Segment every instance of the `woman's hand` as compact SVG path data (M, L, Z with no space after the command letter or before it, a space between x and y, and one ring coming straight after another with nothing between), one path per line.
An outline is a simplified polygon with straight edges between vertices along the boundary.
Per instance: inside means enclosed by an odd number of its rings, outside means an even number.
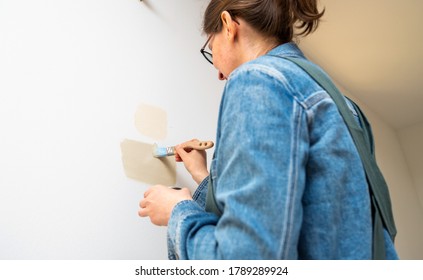
M139 205L141 209L138 211L139 217L149 217L152 223L159 226L166 226L170 218L171 213L176 204L184 200L192 200L191 194L189 189L185 188L181 189L173 189L173 188L161 185L156 185L149 188L144 194L144 198L140 201Z
M183 162L185 167L190 174L195 182L199 185L209 174L207 167L207 156L206 151L202 150L202 151L184 148L184 146L193 141L198 141L197 139L193 139L193 140L183 143L175 147L176 152L175 157L176 162Z

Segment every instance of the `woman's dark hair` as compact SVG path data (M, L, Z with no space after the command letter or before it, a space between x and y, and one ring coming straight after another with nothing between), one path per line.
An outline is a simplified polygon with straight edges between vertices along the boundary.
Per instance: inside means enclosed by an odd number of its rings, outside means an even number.
M268 36L276 38L281 43L291 42L295 35L307 35L313 32L318 26L320 18L324 15L324 10L319 12L317 6L318 0L211 0L205 12L203 22L203 30L206 34L219 33L222 29L221 13L226 10L233 18L240 18L247 22L257 31ZM297 34L293 34L295 29L299 31Z

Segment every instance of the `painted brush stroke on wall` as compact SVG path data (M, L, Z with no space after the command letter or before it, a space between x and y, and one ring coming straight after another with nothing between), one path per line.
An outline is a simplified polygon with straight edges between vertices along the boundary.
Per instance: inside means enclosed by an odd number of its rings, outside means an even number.
M176 164L174 159L169 157L161 158L157 158L153 157L153 144L127 139L121 142L121 151L124 170L127 177L148 184L153 184L174 185L176 181ZM167 112L160 108L146 104L140 104L135 114L135 126L142 135L151 138L156 141L165 139L167 134Z
M126 176L132 179L150 184L174 185L176 181L176 163L174 159L170 157L160 158L156 158L152 156L153 145L133 140L125 139L121 144L122 160Z
M166 137L167 131L167 113L163 109L153 106L145 104L140 104L135 114L135 125L137 129L142 135L147 136L157 141L162 140Z

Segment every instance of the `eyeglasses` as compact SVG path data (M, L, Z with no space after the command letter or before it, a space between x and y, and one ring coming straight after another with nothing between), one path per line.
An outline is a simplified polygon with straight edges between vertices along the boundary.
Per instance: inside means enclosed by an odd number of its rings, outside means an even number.
M207 51L205 51L205 49L207 45L211 39L213 35L210 35L203 47L200 50L200 51L207 61L211 63L212 65L213 63L213 58L212 53L211 53Z

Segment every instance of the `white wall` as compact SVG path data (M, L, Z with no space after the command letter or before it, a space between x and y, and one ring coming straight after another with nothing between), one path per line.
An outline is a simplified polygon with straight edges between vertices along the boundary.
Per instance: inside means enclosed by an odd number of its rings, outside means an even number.
M401 259L423 259L423 242L421 237L423 236L423 209L418 196L418 192L413 181L413 170L415 169L416 176L421 176L421 174L417 175L418 166L412 166L419 161L421 168L421 160L413 162L408 160L408 153L404 153L403 148L407 149L405 141L401 141L398 132L391 127L368 107L362 103L344 89L341 88L344 93L351 97L358 103L365 113L371 123L374 136L377 162L387 182L389 188L393 210L394 217L398 232L395 243L399 255ZM416 144L419 142L413 142L414 145L408 147L410 154L420 154L421 148ZM412 141L416 139L410 138L406 138L404 133L403 139ZM411 133L416 131L409 131Z
M421 205L423 205L423 151L422 147L423 139L423 124L417 124L412 126L399 130L399 134L401 145L402 145L413 180L418 193Z
M423 259L423 242L421 237L423 236L423 209L419 199L418 192L413 181L412 170L413 166L408 164L408 159L403 151L405 146L401 145L400 138L397 131L393 130L391 127L375 116L369 113L373 126L375 137L377 158L390 190L395 220L397 227L398 233L396 241L396 245L399 254L402 259ZM418 153L421 149L417 148L414 152Z
M120 143L125 138L154 143L154 140L141 135L134 126L134 114L140 103L162 107L168 114L168 135L163 144L173 144L193 138L214 139L218 106L223 83L217 80L215 71L198 52L205 40L200 31L202 12L207 1L191 0L178 1L170 0L153 1L123 0L52 0L28 1L0 0L0 249L0 259L166 259L165 228L153 227L148 220L137 217L138 203L147 185L125 178L121 160ZM375 134L378 160L390 187L398 230L397 247L402 258L423 258L421 209L413 183L421 187L421 165L416 165L416 170L409 168L406 162L413 166L413 147L419 147L414 136L422 127L401 131L399 135L369 110L365 110L371 119ZM178 185L193 186L182 168L178 168ZM411 147L403 153L399 138L403 146Z
M214 139L218 106L222 84L217 79L213 67L204 60L199 51L205 40L200 31L202 11L206 1L188 0L181 1L167 0L141 2L137 0L52 0L28 1L0 0L0 249L0 259L166 259L166 229L152 226L149 221L138 217L138 204L147 185L126 178L121 162L120 143L125 138L153 143L154 139L144 137L135 128L134 115L139 104L150 104L165 109L168 117L168 132L163 144L173 144L193 138ZM178 168L178 183L191 186L191 182L182 168Z

